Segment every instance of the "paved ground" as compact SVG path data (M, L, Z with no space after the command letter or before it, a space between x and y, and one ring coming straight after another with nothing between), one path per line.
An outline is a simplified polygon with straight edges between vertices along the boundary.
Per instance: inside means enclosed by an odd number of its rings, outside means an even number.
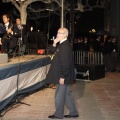
M90 83L78 81L77 80L75 85L74 83L72 86L73 95L76 101L76 103L79 113L79 118L76 119L81 120L120 120L120 73L116 72L111 72L107 73L105 78L93 81ZM49 88L40 90L28 96L23 99L23 102L32 105L30 106L22 104L16 105L11 109L2 117L1 116L1 120L46 120L48 119L48 115L50 115L54 113L54 93L55 89ZM65 114L69 113L68 112L66 108L65 109Z

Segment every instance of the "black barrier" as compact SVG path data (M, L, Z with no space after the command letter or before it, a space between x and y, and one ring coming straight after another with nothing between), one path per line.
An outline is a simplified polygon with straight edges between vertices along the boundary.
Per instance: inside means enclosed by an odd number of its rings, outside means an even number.
M105 65L103 63L103 56L101 52L97 52L81 51L78 50L74 51L74 59L76 66L76 78L79 79L83 79L87 77L87 79L92 80L96 80L102 78L106 77L105 76ZM85 76L84 75L88 70L89 72L89 79L88 76L83 77ZM83 73L84 74L79 74L79 73Z

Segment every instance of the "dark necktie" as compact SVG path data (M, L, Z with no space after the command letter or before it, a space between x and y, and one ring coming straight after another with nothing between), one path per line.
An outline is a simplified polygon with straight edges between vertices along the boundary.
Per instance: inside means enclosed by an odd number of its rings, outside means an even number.
M9 28L7 27L9 26L5 25L6 30Z
M22 26L20 25L18 25L18 29L21 30L22 28Z

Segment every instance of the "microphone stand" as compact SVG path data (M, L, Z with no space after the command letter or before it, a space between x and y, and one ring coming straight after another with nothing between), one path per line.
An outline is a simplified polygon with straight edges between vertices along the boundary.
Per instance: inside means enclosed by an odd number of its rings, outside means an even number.
M18 60L18 64L17 77L17 84L16 97L16 104L21 103L19 104L24 104L30 106L31 106L31 105L20 101L19 96L18 98L19 92L18 93L19 89L19 81L20 67L20 56L21 58L20 53L21 52L23 51L20 51L21 43L23 44L22 41L22 30L23 28L21 24L21 37L18 42L19 42L19 46L18 50L19 48L18 53L19 51L18 55L19 53Z
M19 55L18 64L17 77L17 84L16 97L15 104L24 104L30 106L31 106L31 105L20 101L19 96L19 91L18 93L19 89L19 80L20 68L20 57Z
M16 94L14 98L12 99L8 105L9 105L9 106L10 107L6 106L6 111L4 108L3 111L0 111L0 117L2 117L5 113L11 109L12 109L15 104L24 104L30 106L31 106L31 105L20 101L19 96L19 82L20 68L20 56L21 58L20 54L20 50L18 50L18 54L19 54L18 58L18 62L17 75L17 79L16 86L17 86L16 90ZM19 48L17 49L20 49L20 41L18 41L19 43ZM22 30L21 32L21 38L22 36ZM11 103L13 105L10 105Z
M23 27L24 26L20 25L21 26L20 33L21 35L18 42L20 43L18 43L19 45L18 51L19 53L17 54L21 55L19 54L23 55L22 51L23 52L25 52L23 49L24 45L23 47L23 38L22 34L23 30L22 32L23 28Z

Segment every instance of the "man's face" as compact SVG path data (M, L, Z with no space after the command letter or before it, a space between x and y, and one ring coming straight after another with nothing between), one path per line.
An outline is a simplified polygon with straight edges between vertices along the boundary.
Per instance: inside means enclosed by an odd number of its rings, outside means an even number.
M64 29L61 28L58 30L57 37L60 41L66 38L66 33Z
M21 24L21 20L20 19L16 19L16 24L19 25Z
M8 19L6 15L2 15L4 16L1 18L3 18L3 22L6 24L8 21L9 23L9 17Z
M98 36L99 41L101 38L101 36Z
M116 38L113 38L112 41L114 44L116 42Z

